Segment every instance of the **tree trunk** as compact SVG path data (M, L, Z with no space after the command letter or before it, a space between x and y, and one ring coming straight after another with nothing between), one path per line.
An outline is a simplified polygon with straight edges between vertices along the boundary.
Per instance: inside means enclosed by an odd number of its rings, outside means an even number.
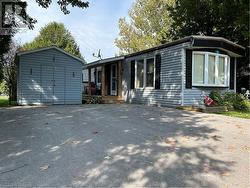
M11 105L11 87L9 87L8 97L9 105Z

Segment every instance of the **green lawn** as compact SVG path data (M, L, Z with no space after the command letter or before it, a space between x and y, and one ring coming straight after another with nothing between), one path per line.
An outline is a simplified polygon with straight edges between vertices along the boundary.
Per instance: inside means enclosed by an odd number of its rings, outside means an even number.
M221 112L217 114L220 114L233 117L237 117L241 118L250 119L250 112L246 112L234 111L230 111L226 112Z
M8 96L0 96L0 107L10 106L9 105ZM11 106L13 106L17 104L15 103L17 102L13 101L11 102Z

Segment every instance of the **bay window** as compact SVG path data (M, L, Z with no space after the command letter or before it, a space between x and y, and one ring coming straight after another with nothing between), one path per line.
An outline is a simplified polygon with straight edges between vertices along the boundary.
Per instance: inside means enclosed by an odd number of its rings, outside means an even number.
M228 81L229 75L229 57L226 55L219 54L208 52L193 52L193 64L192 62L193 68L192 80L193 86L212 86L217 87L215 86L222 87L227 87L229 84L229 79Z
M198 54L194 56L194 63L193 67L194 67L195 76L193 77L194 79L194 83L199 84L204 84L204 77L205 73L204 75L205 69L205 55L201 54Z
M219 57L219 61L218 64L219 62L218 69L218 84L222 84L225 83L225 74L226 76L225 71L225 58Z
M208 84L210 85L214 85L215 83L215 66L216 68L215 56L211 55L208 55Z

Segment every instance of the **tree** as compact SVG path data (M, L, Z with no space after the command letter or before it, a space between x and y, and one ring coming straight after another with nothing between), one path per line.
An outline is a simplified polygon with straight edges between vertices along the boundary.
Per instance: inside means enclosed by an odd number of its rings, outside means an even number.
M11 41L11 35L6 35L4 36L0 35L0 45L1 43L0 50L0 82L2 81L4 77L3 72L3 65L2 61L3 57L3 54L8 52L10 46L9 45Z
M46 47L54 45L64 50L73 55L77 56L81 58L82 57L78 46L76 42L70 32L65 28L64 24L55 22L51 22L43 27L38 35L32 42L24 44L22 48L22 50L30 50L32 49Z
M115 41L116 46L120 49L121 54L131 53L152 47L159 44L164 43L167 41L171 40L169 33L170 28L170 24L172 21L167 10L168 7L173 5L174 0L137 0L133 5L129 12L130 21L128 23L124 17L119 20L119 27L120 31L119 36Z
M15 54L19 47L13 40L10 44L10 48L9 51L2 56L2 67L4 79L5 84L7 85L7 89L9 98L9 103L11 103L11 101L15 101L16 99L16 89L17 81L16 83L17 69L17 65L15 61Z
M177 39L190 35L196 35L217 36L224 37L239 44L245 46L249 46L249 1L247 0L186 0L176 0L175 6L169 7L168 10L173 20L171 24L171 31L170 31L172 38Z
M88 1L76 0L57 0L57 4L58 4L61 10L64 14L68 14L71 12L68 10L68 6L76 7L81 8L83 9L88 7L89 5ZM11 38L16 32L15 28L19 26L14 25L16 24L14 23L12 23L10 27L10 28L12 31L10 35L0 35L0 45L1 43L0 50L0 58L1 60L1 56L9 50L9 46L10 44ZM19 15L23 17L24 24L25 23L29 29L33 29L36 22L36 20L27 15L25 11L22 11L22 13L23 14ZM53 0L36 0L37 4L43 8L47 8L51 5L52 1ZM19 2L21 0L16 0L16 2ZM1 76L1 68L0 70L0 78Z
M249 47L249 0L183 0L176 0L175 6L167 8L173 20L170 33L173 39L178 39L190 35L199 35L214 36L223 37L234 42L239 44L245 47ZM240 61L237 65L237 91L240 91L240 87L249 88L250 83L249 76L243 76L242 72L249 72L249 53L245 57L238 60Z
M8 89L6 84L5 81L1 81L0 84L0 95L7 95L8 93Z
M59 5L61 9L64 14L69 14L70 12L67 7L70 5L73 7L86 8L90 5L89 4L86 0L85 2L81 0L57 0L57 4ZM50 0L36 0L37 3L44 8L48 8L51 5L52 1Z

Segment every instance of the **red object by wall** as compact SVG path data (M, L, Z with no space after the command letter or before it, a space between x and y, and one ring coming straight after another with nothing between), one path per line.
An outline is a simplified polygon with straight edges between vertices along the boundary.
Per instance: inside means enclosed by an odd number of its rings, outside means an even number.
M211 97L205 96L204 101L205 105L208 106L213 106L214 105L214 101L210 98Z

